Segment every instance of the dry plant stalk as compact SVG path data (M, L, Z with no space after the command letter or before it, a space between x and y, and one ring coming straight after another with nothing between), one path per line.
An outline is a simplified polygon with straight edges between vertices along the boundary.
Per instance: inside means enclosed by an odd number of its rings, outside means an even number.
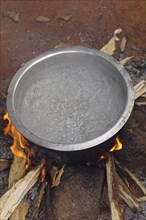
M137 101L134 103L138 106L145 106L146 105L146 101L143 101L139 102L141 101Z
M124 36L121 41L120 46L121 53L122 52L124 52L126 46L127 40L127 38L128 37Z
M120 40L119 39L117 36L117 34L119 34L123 31L120 27L118 30L117 28L114 32L114 33L113 37L108 41L108 43L103 46L100 50L101 51L109 55L113 55L113 54L116 49L116 41Z
M11 166L9 176L8 183L8 187L9 189L19 180L24 177L24 176L26 172L26 159L18 157L14 155L13 161ZM20 202L20 203L14 211L10 217L9 220L23 219L25 220L25 217L27 213L30 206L29 204L23 201Z
M36 209L34 211L32 216L32 220L35 219L35 218L39 211L39 209L41 205L42 200L45 192L45 188L47 187L47 182L42 182L42 186L39 193L38 200L36 205Z
M26 160L23 158L18 157L14 155L14 156L10 169L8 181L8 189L9 189L19 180L23 177L24 177L26 170L25 166L26 164Z
M124 214L120 204L120 198L118 192L115 187L115 184L117 188L117 174L116 172L112 154L110 154L108 160L106 164L107 179L108 189L109 200L110 202L111 214L112 220L123 220L124 218Z
M128 61L134 56L130 56L132 57L127 57L122 60L119 62L121 65L125 65L127 62Z
M141 190L144 194L145 196L146 194L146 189L135 175L130 171L126 168L125 169L125 170L127 173L133 180Z
M30 203L29 205L28 203L23 201L23 202L20 203L14 211L12 215L10 216L9 220L25 220L26 214L27 214L30 207Z
M11 161L11 160L4 159L0 159L0 171L2 171L10 167Z
M145 93L146 93L146 80L143 80L134 86L135 92L135 101L137 99Z
M136 210L136 212L141 210L141 208L135 196L126 185L121 179L119 176L118 183L119 181L118 185L119 193L121 198L129 207L130 208L135 212Z
M46 175L46 167L44 166L41 171L41 175L42 179L41 181L42 183L41 187L37 201L35 210L33 211L32 220L35 219L35 218L39 211L40 205L41 207L41 202L42 202L45 191L46 186L47 188L47 183L45 179ZM45 164L45 161L44 162Z
M38 166L38 167L26 174L24 178L15 183L15 185L13 185L11 189L6 192L0 199L0 214L1 212L0 218L3 219L7 220L12 214L16 208L20 203L24 197L31 188L36 182L37 181L40 174L41 169L43 165L44 164L42 164Z
M115 44L116 40L116 35L112 37L107 44L106 44L99 50L109 55L113 55L113 54L116 49L116 42Z
M113 155L109 155L109 156L108 160L106 164L107 176L108 190L110 203L111 209L111 214L112 220L123 219L123 215L122 217L123 212L121 208L120 207L120 201L122 200L128 205L131 210L136 211L136 212L141 210L141 207L139 203L142 202L146 201L146 190L145 188L138 179L138 178L133 175L127 168L122 168L125 173L131 177L133 181L136 185L138 187L141 189L142 195L141 197L138 197L135 192L131 185L129 183L127 178L120 176L122 175L119 176L116 170ZM116 185L116 191L115 193L115 189L114 185Z
M52 183L51 188L58 186L60 183L61 176L63 175L65 166L64 164L60 170L59 171L57 167L53 166L51 172L50 171L52 178Z

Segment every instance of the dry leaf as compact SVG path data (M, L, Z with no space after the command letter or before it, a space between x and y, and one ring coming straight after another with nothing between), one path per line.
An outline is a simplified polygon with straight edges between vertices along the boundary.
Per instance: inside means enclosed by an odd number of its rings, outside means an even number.
M70 20L71 20L72 16L73 15L67 15L59 17L59 19L63 20L67 22Z
M124 36L121 41L120 46L121 53L122 52L124 52L126 46L127 40L127 38L128 37Z
M60 170L59 171L57 167L53 166L52 171L52 183L51 188L58 186L60 183L61 176L63 175L65 166L64 164Z
M105 45L99 50L109 55L112 55L114 52L116 48L116 43L115 45L116 37L117 36L113 36L106 45Z
M4 159L0 159L0 171L2 171L10 167L11 161L11 160Z
M13 214L10 216L9 220L25 220L25 217L28 212L29 208L30 208L30 204L28 204L28 203L23 201L23 202L20 203L18 207L14 210Z
M134 86L135 92L135 100L141 96L145 93L146 93L146 80L143 80Z
M13 11L8 11L3 15L8 17L15 22L19 22L20 20L20 18L19 13L17 13Z
M47 17L42 16L38 16L36 19L36 21L42 23L46 23L50 21L51 20Z
M25 177L17 182L16 184L12 186L12 188L5 193L0 199L0 207L1 219L3 219L7 220L12 214L16 208L20 203L24 197L27 193L37 181L40 174L40 172L42 168L43 164L42 164L36 168L25 175Z
M125 65L127 62L128 61L134 56L130 56L132 57L127 57L120 61L121 66L122 65Z
M65 43L61 42L59 44L55 46L55 49L60 48L64 48L69 46Z

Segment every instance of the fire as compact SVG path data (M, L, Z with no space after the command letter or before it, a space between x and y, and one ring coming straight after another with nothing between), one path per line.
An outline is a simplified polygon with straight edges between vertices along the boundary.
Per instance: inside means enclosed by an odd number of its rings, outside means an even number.
M12 123L8 114L8 112L4 115L3 119L6 120L8 120L8 124L4 130L4 134L6 135L10 135L13 139L13 143L10 147L10 148L12 152L15 156L21 157L27 160L26 169L28 169L30 167L31 163L29 158L29 154L28 143L25 139L16 129ZM23 149L25 149L25 153L24 151ZM27 152L27 156L26 154Z
M42 181L43 183L46 175L46 167L44 165L41 171L41 175Z
M122 148L122 144L119 139L119 137L116 137L116 144L111 148L109 152L112 152L117 150L121 150ZM108 156L108 154L104 154L106 155L102 155L99 159L98 162L102 160L107 158Z
M110 150L110 152L112 152L116 150L121 150L122 148L122 144L119 139L120 138L116 137L116 143Z

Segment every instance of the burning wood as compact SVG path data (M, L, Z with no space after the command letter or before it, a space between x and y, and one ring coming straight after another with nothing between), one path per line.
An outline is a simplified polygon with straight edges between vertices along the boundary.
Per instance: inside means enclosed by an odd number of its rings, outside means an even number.
M26 172L26 163L27 161L23 158L18 157L14 155L13 161L10 169L8 183L8 187L9 189L19 180L23 177L24 177L24 176ZM30 205L22 200L20 204L18 206L14 211L12 215L10 216L9 220L21 219L25 219L25 215L26 215L28 210L30 206Z
M108 191L109 198L111 210L111 214L112 220L120 220L124 218L123 215L123 211L121 207L119 202L120 198L118 190L115 190L115 186L117 182L117 174L115 169L114 162L112 156L109 156L108 160L106 164L107 177Z
M145 196L146 194L146 188L144 187L136 176L135 177L133 173L132 175L132 171L131 173L126 167L125 169L126 173L129 175L136 184L142 191Z
M139 203L143 201L146 201L146 190L144 187L136 177L127 169L120 166L118 162L116 162L116 167L115 164L114 159L112 154L110 154L106 164L107 177L108 189L110 203L111 209L111 214L112 220L118 220L123 219L123 211L121 207L120 202L122 199L129 207L129 208L136 212L141 210L140 204ZM134 194L136 194L133 187L133 190L128 180L126 177L128 174L133 180L137 186L138 187L141 189L143 195L140 197L138 197ZM115 191L115 184L116 186L116 193ZM118 174L119 172L120 176ZM122 169L122 173L121 171Z
M1 219L5 219L6 220L11 216L15 209L20 203L26 194L36 182L37 181L41 171L43 164L42 164L38 166L38 167L26 174L24 178L20 180L12 186L12 188L5 193L0 199L0 207Z
M1 197L0 204L1 218L6 219L10 218L10 220L20 219L24 220L30 206L29 204L23 201L24 197L29 190L36 182L41 171L42 177L42 183L38 198L35 209L31 218L34 219L38 213L41 205L47 184L45 177L46 172L45 168L41 169L43 165L40 165L37 169L30 172L24 177L27 170L30 166L29 151L27 141L23 137L15 128L12 124L7 113L4 118L8 120L8 124L4 131L5 133L10 135L14 140L14 144L10 147L14 155L14 158L10 169L9 178L9 185L8 183L9 190ZM120 175L119 166L114 162L113 154L109 154L101 156L100 160L104 158L108 158L106 165L107 174L107 178L109 197L110 202L112 219L120 220L124 218L124 212L120 203L122 199L133 211L140 211L140 202L146 201L146 189L142 185L138 179L126 168L122 168L126 175L132 179L133 183L141 190L141 194L137 195L135 192L134 187L130 184L129 179L124 177ZM49 172L52 178L52 183L51 188L58 186L60 183L60 179L64 172L65 164L60 170L54 165ZM146 91L146 81L143 80L138 84L135 87L136 94L135 99L143 95ZM117 136L116 143L110 151L111 152L122 149L122 144ZM2 169L4 169L10 166L10 162L0 160L0 164L3 163L4 165ZM115 191L114 185L118 186L118 190ZM96 163L92 163L94 165Z
M146 201L146 188L145 188L134 174L126 168L123 168L118 161L115 160L115 164L116 164L117 171L119 174L121 178L127 186L131 192L135 195L137 201ZM122 171L122 176L121 174Z
M14 156L12 164L10 168L8 183L8 187L9 189L19 180L23 177L24 177L26 170L25 166L26 164L26 160L22 158L15 156Z
M41 170L41 175L42 181L41 179L42 184L39 194L35 210L34 211L32 216L32 220L35 219L36 215L38 214L41 203L45 192L45 188L47 187L47 181L45 180L46 172L46 168L44 165L43 168Z
M25 220L25 218L27 214L30 207L30 203L29 205L28 203L23 201L23 203L22 201L14 211L12 215L10 216L9 220Z

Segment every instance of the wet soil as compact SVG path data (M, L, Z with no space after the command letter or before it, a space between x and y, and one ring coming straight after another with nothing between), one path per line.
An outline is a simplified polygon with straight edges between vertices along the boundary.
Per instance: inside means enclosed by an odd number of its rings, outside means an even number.
M133 80L133 85L141 80L146 78L146 63L145 59L146 51L145 23L146 19L146 4L145 0L121 1L114 0L96 1L92 0L86 1L81 0L77 1L72 0L68 1L63 0L59 1L52 1L34 0L27 1L21 0L3 0L0 2L1 10L1 32L1 47L0 90L6 94L10 82L15 73L20 67L25 62L39 54L53 48L61 42L71 45L81 45L100 49L110 38L113 34L114 30L121 27L124 31L120 36L128 35L128 40L125 51L121 54L119 47L119 43L117 41L117 49L114 55L117 59L123 58L127 56L133 56L132 60L125 66ZM59 187L52 189L47 189L40 212L35 219L49 219L58 220L73 219L87 219L91 220L98 219L111 220L107 191L107 185L102 183L105 178L105 169L82 167L75 167L66 167L64 175L62 177ZM130 118L124 127L122 139L123 149L115 153L118 160L135 174L146 187L146 106L139 107L135 105ZM2 118L6 108L5 103L5 99L0 95L0 158L5 158L12 159L13 156L9 148L12 142L11 137L4 137L3 130L6 124ZM146 219L146 204L142 202L142 211L138 214L131 212L124 204L125 212L125 220L137 219L142 220ZM7 189L7 179L9 170L0 172L0 184L1 196ZM15 22L6 15L6 11L13 11L20 14L20 18L19 22ZM30 202L33 201L38 188L39 182L34 187L27 198ZM39 23L34 20L40 15L48 17L50 21L46 23ZM61 16L72 15L71 19L67 21L60 19ZM26 218L31 220L31 212ZM45 217L44 206L48 211ZM101 200L101 207L97 202ZM102 199L101 192L103 190Z

